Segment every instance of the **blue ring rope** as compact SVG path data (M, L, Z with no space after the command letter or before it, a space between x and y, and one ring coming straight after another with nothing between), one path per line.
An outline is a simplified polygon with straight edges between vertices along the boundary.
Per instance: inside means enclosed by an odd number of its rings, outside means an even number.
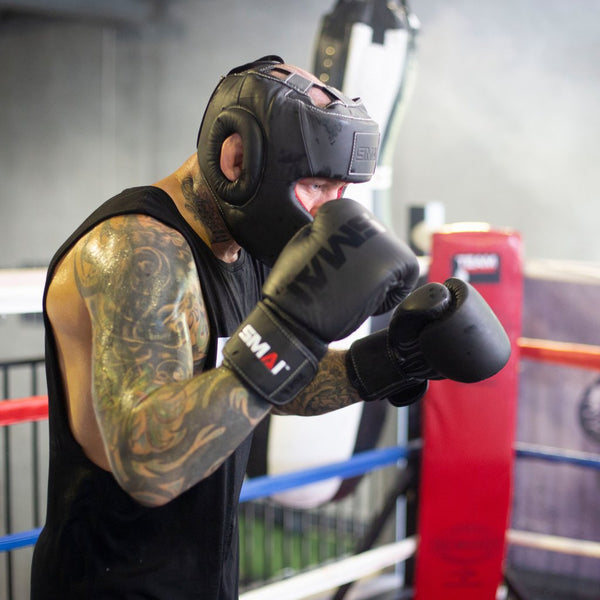
M240 502L245 502L257 498L270 496L283 491L335 477L348 478L363 474L371 470L389 465L407 457L410 452L418 449L420 443L407 447L393 447L368 451L357 454L345 461L305 470L273 476L263 476L246 480L242 487ZM538 459L546 461L564 463L591 468L600 469L600 456L589 453L563 450L555 448L522 443L516 443L515 450L517 457ZM8 551L35 544L41 532L41 528L0 536L0 552Z
M0 552L8 551L31 545L35 544L41 532L41 528L33 529L0 537Z
M560 449L558 448L518 442L515 445L516 456L522 458L531 458L540 459L545 461L571 464L584 467L600 469L600 455L591 453Z
M345 461L330 464L310 469L273 476L263 476L250 479L245 481L240 494L240 502L268 496L293 488L335 477L347 478L356 476L379 467L388 465L406 457L409 451L408 447L393 447L380 450L373 450L360 453Z
M396 462L401 459L406 457L411 450L406 447L390 447L390 448L368 451L354 455L348 460L301 471L272 476L263 476L250 479L244 482L240 496L240 502L244 502L254 499L271 495L289 489L339 476L343 478L353 477ZM35 544L42 528L38 528L0 537L0 553Z

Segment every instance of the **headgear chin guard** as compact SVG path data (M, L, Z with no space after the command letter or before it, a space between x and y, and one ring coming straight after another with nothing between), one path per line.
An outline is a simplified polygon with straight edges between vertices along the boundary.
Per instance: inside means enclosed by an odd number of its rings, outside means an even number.
M270 266L296 231L313 219L295 196L295 185L298 180L309 177L321 177L356 183L368 181L374 173L379 145L379 126L370 118L360 99L350 99L334 88L315 82L287 69L279 57L269 56L232 70L222 79L213 93L204 114L197 141L199 165L227 227L235 240L252 255ZM234 132L241 136L243 147L242 173L238 179L230 181L220 169L220 154L223 141ZM318 86L331 100L326 106L318 107L309 95L309 89ZM283 80L272 74L274 70L283 75Z

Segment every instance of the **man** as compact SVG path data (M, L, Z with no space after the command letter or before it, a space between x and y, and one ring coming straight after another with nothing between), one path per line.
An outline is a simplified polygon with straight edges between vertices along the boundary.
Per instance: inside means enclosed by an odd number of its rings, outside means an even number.
M379 400L395 392L398 404L418 400L434 372L412 374L390 365L395 383L379 391L370 367L371 352L328 352L327 344L352 332L371 314L394 307L413 288L419 270L413 254L358 204L341 197L346 183L368 181L375 167L378 131L359 100L350 100L305 72L272 56L233 69L218 85L207 107L199 133L197 151L177 171L152 186L127 190L105 203L61 247L50 264L44 300L47 335L47 365L50 411L50 470L47 521L34 552L31 600L54 598L193 598L230 600L237 597L237 505L253 429L268 413L316 415L365 399ZM451 309L445 297L436 301L434 320Z

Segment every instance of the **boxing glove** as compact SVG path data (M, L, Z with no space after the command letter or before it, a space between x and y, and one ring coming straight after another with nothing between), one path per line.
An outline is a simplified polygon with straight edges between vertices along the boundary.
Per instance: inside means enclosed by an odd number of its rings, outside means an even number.
M428 283L409 294L395 310L387 328L356 341L350 347L346 357L346 366L349 379L364 400L388 399L396 406L406 405L419 399L426 392L428 380L445 378L466 383L474 383L491 377L504 367L510 356L511 348L508 336L492 310L475 288L459 279L452 278L443 283Z
M330 342L347 336L391 297L398 295L404 297L415 285L419 271L417 259L409 248L391 233L362 205L346 197L325 203L317 212L313 222L300 229L284 248L274 265L263 287L261 300L224 346L224 364L236 372L242 381L272 404L284 404L292 400L313 378Z

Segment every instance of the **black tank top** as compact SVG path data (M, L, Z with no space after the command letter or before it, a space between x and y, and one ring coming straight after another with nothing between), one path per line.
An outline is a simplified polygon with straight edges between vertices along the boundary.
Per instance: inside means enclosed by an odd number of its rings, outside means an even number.
M46 366L49 403L50 456L46 523L34 550L31 600L162 599L234 600L238 597L238 547L237 510L239 494L245 472L251 435L216 472L164 506L153 509L140 505L121 489L112 475L88 460L70 430L54 337L44 308L46 331ZM57 252L49 266L44 300L57 263L79 238L103 220L121 214L133 213L149 215L182 233L193 251L211 328L210 347L205 368L215 367L218 338L229 337L259 299L267 269L242 251L237 263L227 264L219 261L188 225L168 195L155 186L127 189L105 203L82 224Z

